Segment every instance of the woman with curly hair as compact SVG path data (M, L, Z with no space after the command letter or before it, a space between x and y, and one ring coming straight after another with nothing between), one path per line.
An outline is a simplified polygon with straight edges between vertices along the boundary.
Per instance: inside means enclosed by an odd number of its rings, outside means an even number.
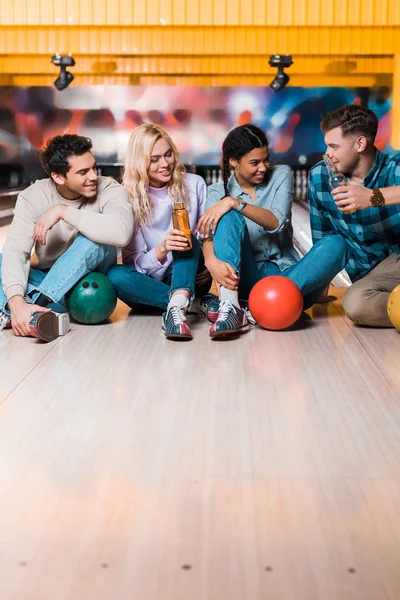
M282 275L294 281L303 294L305 309L313 304L337 273L345 266L347 259L347 244L341 235L330 235L318 241L302 260L293 246L291 216L293 185L291 169L286 165L270 166L268 141L263 131L251 124L234 128L224 140L222 162L223 182L211 185L208 192L207 209L197 225L197 230L204 239L203 248L206 265L219 289L220 296L209 300L203 307L213 324L210 329L210 336L215 337L241 333L248 328L248 314L246 302L253 286L264 277L272 275Z

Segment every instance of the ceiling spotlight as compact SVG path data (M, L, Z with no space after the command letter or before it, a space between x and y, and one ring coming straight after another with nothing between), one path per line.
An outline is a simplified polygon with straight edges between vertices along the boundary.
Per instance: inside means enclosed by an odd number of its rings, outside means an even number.
M277 92L281 90L286 86L290 79L288 75L284 72L284 68L290 67L293 63L292 56L290 55L282 55L276 54L270 56L269 63L270 66L278 68L278 72L274 79L270 85L274 92Z
M51 61L53 64L60 67L60 73L59 77L55 80L54 84L57 89L61 91L67 88L69 84L73 81L74 77L70 72L65 69L75 65L75 59L70 55L66 55L62 56L57 54L51 57Z

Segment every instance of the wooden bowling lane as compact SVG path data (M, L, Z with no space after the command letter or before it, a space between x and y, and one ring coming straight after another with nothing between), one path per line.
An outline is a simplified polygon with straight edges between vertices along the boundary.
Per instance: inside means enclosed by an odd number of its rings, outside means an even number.
M194 341L187 344L168 342L161 336L159 317L133 316L120 304L110 324L92 327L75 326L72 332L52 347L6 396L0 407L0 569L3 597L8 600L126 600L134 598L187 600L254 599L397 600L400 581L397 557L400 528L398 509L400 473L400 389L395 380L370 354L336 304L316 307L298 328L288 332L268 332L256 329L232 342L209 341L206 321L199 319L193 323ZM11 331L2 333L5 346L13 343ZM385 330L385 341L396 339L397 332ZM17 353L8 364L18 372Z
M400 355L400 333L393 329L361 327L355 327L346 316L340 302L344 294L345 289L331 288L331 291L337 296L339 301L336 304L337 309L347 323L354 335L380 369L388 381L388 384L398 391L400 390L400 370L398 367L398 358ZM323 310L321 306L313 311Z

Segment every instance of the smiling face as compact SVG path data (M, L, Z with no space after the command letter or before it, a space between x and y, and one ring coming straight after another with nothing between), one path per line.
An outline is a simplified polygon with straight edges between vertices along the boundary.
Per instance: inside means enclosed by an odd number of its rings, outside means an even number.
M73 155L69 156L67 160L70 167L65 176L57 173L52 173L51 176L58 186L58 190L62 196L68 199L76 199L82 196L88 199L94 198L97 193L97 181L98 177L96 163L95 159L92 152L87 152L80 156Z
M150 163L148 169L148 175L150 186L158 188L163 187L171 180L175 163L175 158L173 150L165 138L161 137L154 144L150 157Z
M267 170L269 166L269 155L268 150L265 146L261 148L256 148L243 156L240 160L232 159L230 161L230 165L234 167L236 178L239 184L240 185L245 184L255 186L261 184L263 181Z
M365 150L367 143L365 136L356 134L343 137L341 127L337 127L325 133L324 141L327 147L327 155L336 168L340 173L351 174L358 165L361 153Z

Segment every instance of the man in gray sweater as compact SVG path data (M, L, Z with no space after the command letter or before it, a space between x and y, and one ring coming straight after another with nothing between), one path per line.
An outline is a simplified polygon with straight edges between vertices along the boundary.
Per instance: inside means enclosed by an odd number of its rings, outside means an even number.
M111 178L98 176L90 138L75 135L62 135L50 139L41 155L42 164L49 178L37 181L19 194L13 218L0 259L1 272L0 283L0 330L11 325L16 336L32 336L29 322L33 313L49 311L48 305L56 304L63 301L64 295L87 273L94 270L106 273L116 261L116 246L128 245L133 232L133 215L126 190ZM31 256L33 246L35 253Z

